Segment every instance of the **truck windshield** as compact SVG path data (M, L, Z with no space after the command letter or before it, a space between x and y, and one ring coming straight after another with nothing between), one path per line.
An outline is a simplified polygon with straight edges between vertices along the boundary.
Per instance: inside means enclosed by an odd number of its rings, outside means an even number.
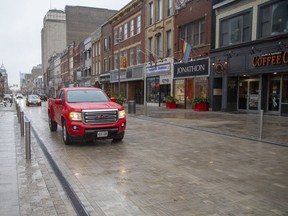
M105 94L101 91L97 90L72 90L67 92L67 102L72 103L92 102L108 102L109 100Z

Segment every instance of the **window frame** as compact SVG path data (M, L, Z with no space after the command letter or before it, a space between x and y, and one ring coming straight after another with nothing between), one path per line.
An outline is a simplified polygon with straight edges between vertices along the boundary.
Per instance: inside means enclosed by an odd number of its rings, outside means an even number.
M224 17L225 18L219 20L219 47L224 47L241 43L246 42L252 39L252 8L249 8L249 9L241 11L241 12L234 14L230 16ZM240 41L235 42L231 43L231 36L234 34L231 34L231 24L233 23L229 23L233 20L236 20L236 18L241 18L240 20L241 24L240 29L241 34L240 35ZM245 40L244 35L245 29L248 29L248 38ZM248 23L244 23L243 20L245 19L244 15L247 15L249 19ZM225 43L223 38L226 36L227 38L227 44ZM227 27L227 30L224 31L224 25L228 26ZM248 28L247 28L246 24L248 24Z

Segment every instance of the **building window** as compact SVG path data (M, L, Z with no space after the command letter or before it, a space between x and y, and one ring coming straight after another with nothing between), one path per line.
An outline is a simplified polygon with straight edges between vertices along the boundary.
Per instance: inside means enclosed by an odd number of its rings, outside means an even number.
M118 54L117 52L114 56L114 68L115 70L118 69Z
M149 37L151 38L148 38L148 47L149 55L147 56L150 56L150 54L153 54L153 37Z
M138 16L137 19L137 33L141 33L141 16Z
M136 63L137 65L141 63L141 47L139 46L137 46L137 54Z
M162 5L162 0L157 0L157 13L156 11L157 15L157 21L163 20L162 19L163 8Z
M220 21L220 47L239 43L244 42L251 40L251 27L252 23L251 20L251 13L249 10L248 12L244 12L243 14L226 19Z
M108 62L107 58L104 58L104 72L107 72L108 70Z
M134 20L133 18L130 22L130 37L134 35Z
M108 39L106 38L104 38L104 51L107 51L108 49Z
M126 24L128 23L124 24L124 40L128 38L128 24Z
M179 43L180 47L182 43L181 40L185 40L187 43L192 44L192 23L188 23L190 24L187 24L183 26L181 26L180 31L181 38L180 36L179 41L180 39Z
M111 35L109 35L108 40L108 50L111 50Z
M119 27L119 32L118 37L122 39L122 35L123 31L122 32L122 27L123 26Z
M151 25L153 24L153 12L154 14L153 7L153 2L150 2L149 5L149 21L148 21L150 26Z
M162 35L160 35L156 37L157 43L157 47L155 48L157 48L156 52L157 58L162 58L162 52L163 54L162 49Z
M110 71L112 67L112 59L110 55L108 63L108 71Z
M172 0L167 0L167 16L171 16L172 14Z
M134 48L131 48L130 51L130 66L134 65Z
M288 2L286 1L283 1L268 5L260 8L259 25L259 36L260 38L267 37L283 33L287 33L288 31Z
M114 31L114 44L117 44L118 32L115 28Z
M97 47L98 51L98 55L101 55L101 42L99 40L98 45L98 49Z
M172 35L171 30L170 30L166 32L166 57L170 57L171 56L172 44Z
M196 46L200 45L205 44L205 19L202 19L193 23L194 28L193 31L193 45Z

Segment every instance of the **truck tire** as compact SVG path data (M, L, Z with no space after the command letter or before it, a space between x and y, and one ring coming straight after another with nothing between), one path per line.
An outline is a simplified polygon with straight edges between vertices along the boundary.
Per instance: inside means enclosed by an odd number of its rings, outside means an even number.
M50 115L51 114L48 115L49 127L51 132L55 132L57 129L57 123L54 121L52 119Z
M125 132L123 132L119 134L115 137L113 139L114 142L119 142L124 138Z
M63 141L65 144L66 145L70 145L72 144L70 136L67 130L66 122L64 121L63 120L62 127L62 137Z

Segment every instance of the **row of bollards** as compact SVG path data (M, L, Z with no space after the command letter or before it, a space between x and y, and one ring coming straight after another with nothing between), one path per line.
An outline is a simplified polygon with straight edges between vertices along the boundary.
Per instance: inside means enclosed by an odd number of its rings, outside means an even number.
M17 102L16 105L16 112L17 110L18 123L20 123L20 129L21 137L23 137L24 135L24 124L25 122L25 139L26 159L29 160L31 159L31 126L29 121L26 121L24 122L24 113L21 109L20 105Z

